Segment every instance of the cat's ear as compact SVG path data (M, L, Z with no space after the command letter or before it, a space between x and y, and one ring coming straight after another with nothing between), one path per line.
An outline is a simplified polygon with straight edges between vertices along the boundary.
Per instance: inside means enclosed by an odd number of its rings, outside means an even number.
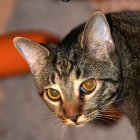
M13 39L14 44L15 46L21 54L25 59L29 65L32 73L35 75L37 75L46 63L50 53L48 49L37 43L28 39L21 37L17 37Z
M91 54L93 56L97 59L101 59L100 58L110 54L112 52L114 52L115 48L111 34L109 25L104 14L100 11L96 11L98 12L94 12L93 14L87 22L85 26L85 27L81 41L81 45L84 47L86 47Z

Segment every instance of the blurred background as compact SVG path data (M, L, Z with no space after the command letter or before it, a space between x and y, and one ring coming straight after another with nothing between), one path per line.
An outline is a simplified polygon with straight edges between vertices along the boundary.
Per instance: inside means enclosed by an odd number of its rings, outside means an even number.
M86 20L93 11L99 9L106 13L108 12L126 10L140 10L140 0L71 0L71 2L66 3L59 0L0 0L0 140L62 140L63 130L62 126L58 126L58 120L50 117L51 112L37 94L33 77L30 73L28 68L26 62L22 59L14 48L12 42L12 38L15 36L24 36L40 42L58 42L73 28ZM105 128L98 126L90 124L85 127L81 128L67 128L64 136L64 140L71 140L69 139L78 140L125 140L123 139L132 140L136 140L135 132L128 119L123 115L120 120L113 126Z

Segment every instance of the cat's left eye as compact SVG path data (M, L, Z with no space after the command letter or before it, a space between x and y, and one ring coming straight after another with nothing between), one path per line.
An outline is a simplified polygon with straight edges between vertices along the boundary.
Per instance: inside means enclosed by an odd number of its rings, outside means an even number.
M50 88L48 89L47 90L47 94L46 92L47 95L51 100L56 101L60 99L61 97L60 92L54 89Z
M95 89L96 83L94 79L89 79L85 81L84 81L81 86L80 89L81 92L84 93L89 93L93 91Z

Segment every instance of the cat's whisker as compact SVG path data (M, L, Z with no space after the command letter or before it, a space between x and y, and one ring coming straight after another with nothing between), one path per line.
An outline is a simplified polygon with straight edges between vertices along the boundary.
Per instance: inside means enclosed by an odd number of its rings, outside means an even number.
M109 117L105 116L98 116L105 119L112 120L116 122L119 121L120 118ZM97 116L97 118L98 118L98 117Z
M95 114L95 112L90 112L92 113L85 114L86 120L88 122L92 120L94 120L94 117L95 119L98 113L98 112L97 110Z
M90 111L92 112L85 114L86 117L92 116L98 114L98 110L94 111Z
M109 125L113 125L113 123L109 121L108 121L105 119L101 117L98 117L97 115L96 120L103 121L109 124Z
M114 115L106 114L98 113L100 114L96 114L98 115L109 116L118 118L116 117L118 116Z
M64 139L65 132L67 127L66 125L61 126L63 127L61 133L62 131L61 139L62 137L62 140Z
M112 115L108 115L100 114L100 113L96 116L96 120L98 118L103 119L103 118L108 119L115 121L118 121L120 118L116 116ZM105 121L106 120L104 120L104 121Z
M107 106L111 105L115 103L117 103L123 100L129 98L127 97L123 98L120 99L116 100L115 100L111 102L101 106L101 108L105 108Z
M104 115L100 114L98 115L97 116L97 117L101 117L114 120L115 121L119 121L117 120L121 118L113 115Z
M106 127L101 123L100 124L97 120L93 120L93 124L94 123L101 127L102 128Z
M105 110L106 111L118 111L118 109L114 108L116 109L112 108L114 109L110 108L104 108L103 111Z
M102 112L121 112L117 109L114 109L104 108L98 111Z
M56 129L59 130L61 130L56 128L59 127L64 124L61 122L60 122L56 124L52 131L53 133L55 129L56 131ZM56 134L55 132L57 139L59 134L60 134L58 130Z
M105 108L100 111L116 111L117 113L117 109L113 109Z
M62 124L62 122L58 122L60 123L57 123L53 129L54 130L55 129Z
M106 113L108 114L113 113L113 114L116 113L120 114L120 112L118 111L101 111L103 110L99 111L99 112L107 114Z

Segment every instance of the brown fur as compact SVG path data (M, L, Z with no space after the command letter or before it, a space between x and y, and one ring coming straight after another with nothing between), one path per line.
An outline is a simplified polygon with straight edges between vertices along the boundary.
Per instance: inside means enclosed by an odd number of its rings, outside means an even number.
M94 13L86 23L81 25L70 32L59 45L55 45L51 44L42 46L37 43L31 41L23 38L15 38L15 44L16 46L28 62L36 80L38 91L41 96L48 105L57 116L69 125L78 125L86 123L100 117L101 113L112 104L119 106L122 111L126 113L134 127L135 127L138 139L140 139L140 91L139 87L140 77L140 54L139 56L140 48L140 12L130 12L112 13L105 16L103 13L98 11ZM96 83L94 91L88 92L82 89L82 83L89 79L94 79ZM48 88L53 88L59 92L61 96L60 100L54 101L48 98L47 91Z

